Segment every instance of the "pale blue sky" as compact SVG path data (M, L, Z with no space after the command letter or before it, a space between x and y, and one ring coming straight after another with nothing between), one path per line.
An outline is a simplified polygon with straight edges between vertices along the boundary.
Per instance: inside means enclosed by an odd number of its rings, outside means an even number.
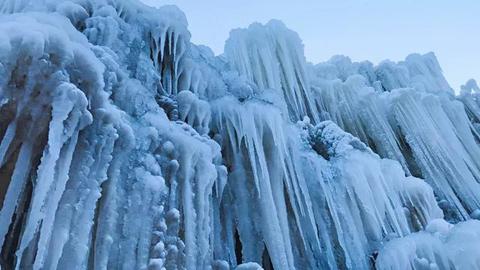
M189 28L194 43L207 45L217 54L222 53L225 41L233 28L246 27L255 21L264 23L273 18L282 20L288 27L299 33L305 47L305 54L308 61L315 63L327 60L335 54L343 54L349 56L354 60L369 60L375 63L385 59L397 61L405 58L409 53L416 52L423 53L431 51L436 53L447 79L455 90L459 89L460 85L470 78L480 79L480 0L459 0L455 1L439 0L336 0L296 0L239 0L235 1L221 0L141 0L149 5L158 6L166 4L174 4L184 11L189 22Z

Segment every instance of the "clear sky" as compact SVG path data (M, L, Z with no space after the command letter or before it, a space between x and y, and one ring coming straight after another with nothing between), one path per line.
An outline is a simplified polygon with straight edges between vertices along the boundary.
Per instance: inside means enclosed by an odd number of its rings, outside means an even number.
M303 41L307 60L314 63L324 61L336 54L348 55L354 61L369 60L375 63L385 59L397 61L402 60L411 52L425 53L431 51L435 52L447 79L455 90L470 78L480 79L480 0L327 0L208 0L141 0L146 4L156 6L167 4L174 4L184 11L189 22L189 28L194 43L207 45L217 54L221 54L226 40L232 28L246 27L253 22L265 23L271 19L280 19L291 29L298 32Z

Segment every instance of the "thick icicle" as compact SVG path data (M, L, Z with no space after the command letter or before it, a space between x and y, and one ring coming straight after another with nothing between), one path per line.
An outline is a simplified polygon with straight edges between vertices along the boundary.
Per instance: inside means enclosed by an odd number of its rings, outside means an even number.
M303 46L300 39L296 33L286 28L284 24L279 21L273 20L263 26L257 23L253 24L247 29L237 29L232 31L230 37L227 41L225 47L225 53L231 65L237 70L240 75L244 75L261 89L273 89L282 92L287 106L289 115L294 121L301 120L304 116L308 116L315 120L318 119L312 108L312 98L310 92L310 86L307 74L306 63L303 53Z

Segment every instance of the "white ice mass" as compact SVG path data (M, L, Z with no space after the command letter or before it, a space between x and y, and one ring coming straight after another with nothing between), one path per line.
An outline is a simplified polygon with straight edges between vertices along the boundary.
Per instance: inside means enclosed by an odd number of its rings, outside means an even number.
M434 54L412 54L400 63L386 61L376 66L369 62L353 62L346 56L334 56L327 62L314 65L306 62L300 37L278 20L232 31L222 55L216 57L208 47L191 44L186 16L173 5L155 9L131 0L1 0L0 9L0 269L143 269L160 270L183 269L246 270L267 269L480 269L480 213L480 90L474 79L466 83L457 97L443 76Z

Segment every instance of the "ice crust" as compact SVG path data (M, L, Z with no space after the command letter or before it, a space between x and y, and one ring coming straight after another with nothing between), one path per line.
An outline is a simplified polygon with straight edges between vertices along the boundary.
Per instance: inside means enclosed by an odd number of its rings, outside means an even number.
M434 54L413 54L397 64L388 60L375 66L368 61L357 63L344 56L334 56L327 62L314 65L306 62L300 37L278 20L232 31L223 55L215 56L209 48L191 43L187 20L177 7L167 6L156 9L131 0L21 0L0 2L0 263L1 269L418 269L480 269L480 156L480 91L474 79L466 83L457 97L446 81Z

